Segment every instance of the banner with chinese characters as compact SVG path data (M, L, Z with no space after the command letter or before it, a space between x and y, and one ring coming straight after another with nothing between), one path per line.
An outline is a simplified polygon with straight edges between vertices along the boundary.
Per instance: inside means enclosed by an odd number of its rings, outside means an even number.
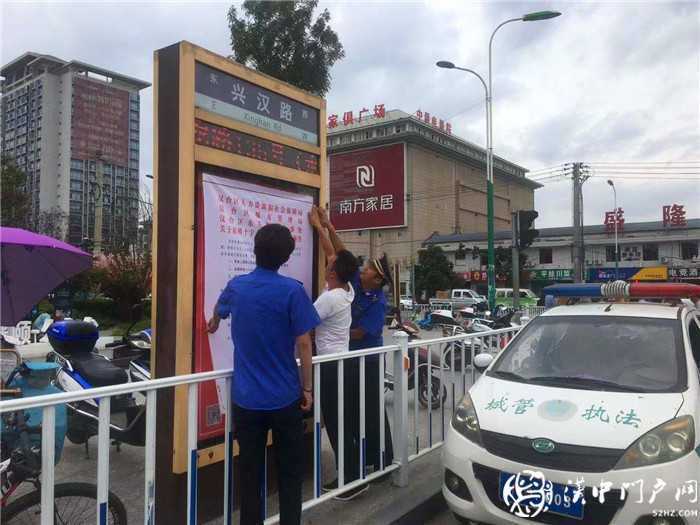
M197 231L198 261L203 277L197 284L197 320L201 327L197 332L195 347L195 372L225 369L233 367L233 350L230 320L223 320L216 334L208 334L204 329L221 292L233 277L255 270L254 237L259 228L268 223L278 223L289 227L296 242L296 247L289 261L280 269L280 273L301 281L310 297L313 289L313 233L307 218L314 199L309 195L299 194L212 175L203 174L200 199L201 225ZM224 391L225 383L221 380L216 386L206 385L200 388L199 419L199 438L206 439L220 435L223 429L224 396L231 395Z
M351 230L399 227L405 226L405 186L404 143L330 155L330 206L331 220L338 230Z
M530 280L545 281L573 281L573 269L538 269L530 271Z
M102 82L74 76L72 81L73 85L71 129L71 157L84 160L93 160L99 157L107 163L128 167L129 127L129 91L109 86Z

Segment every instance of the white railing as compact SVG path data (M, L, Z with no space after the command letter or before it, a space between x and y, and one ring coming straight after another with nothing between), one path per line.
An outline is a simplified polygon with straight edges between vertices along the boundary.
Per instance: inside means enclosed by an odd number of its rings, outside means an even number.
M518 332L519 326L504 329L409 342L406 333L398 332L394 335L395 344L371 349L314 357L314 406L313 410L314 460L313 498L303 502L302 509L306 510L332 498L345 491L391 472L396 486L408 485L408 463L440 446L444 442L446 415L448 423L460 399L467 391L467 369L471 385L476 379L476 371L472 365L475 355L483 351L497 353ZM105 511L109 491L110 401L113 396L138 393L145 394L146 414L144 505L144 525L154 524L155 463L157 391L188 384L188 447L189 451L187 505L188 524L195 525L197 516L197 456L198 386L204 382L226 379L226 392L230 392L232 370L224 370L171 377L90 389L82 391L0 401L0 414L35 408L43 408L42 443L53 443L55 439L55 406L99 398L97 484L98 525L100 521L100 510ZM321 495L321 485L321 364L337 362L338 428L338 489ZM345 484L345 462L344 366L351 360L359 361L360 441L360 478ZM380 469L366 474L365 444L367 438L365 381L367 358L379 357L379 417ZM52 525L54 517L54 446L43 446L41 478L41 525ZM232 418L225 417L224 495L223 508L224 523L230 523L233 501ZM385 385L390 382L393 393L390 430L393 437L393 462L385 465ZM438 401L433 399L433 380L439 381ZM231 398L227 395L226 414L231 414ZM275 523L279 516L266 517L266 523ZM408 420L409 403L412 404L413 421ZM385 359L391 364L391 370L385 370ZM411 403L407 391L414 389ZM422 387L427 399L420 400ZM451 394L447 395L447 383Z

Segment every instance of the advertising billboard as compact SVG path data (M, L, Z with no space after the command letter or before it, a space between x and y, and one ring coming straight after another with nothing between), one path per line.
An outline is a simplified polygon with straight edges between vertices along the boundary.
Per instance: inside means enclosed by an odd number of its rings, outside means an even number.
M406 225L405 208L405 147L403 143L343 153L330 155L330 206L331 220L338 230L357 230L361 229L401 227Z
M76 159L87 160L96 159L100 154L103 162L128 167L129 124L129 92L112 87L100 82L79 77L73 77L73 91L71 133L71 156Z

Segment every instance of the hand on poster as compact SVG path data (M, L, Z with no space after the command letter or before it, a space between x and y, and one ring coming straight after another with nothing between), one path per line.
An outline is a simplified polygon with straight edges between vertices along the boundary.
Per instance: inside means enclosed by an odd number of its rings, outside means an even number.
M318 214L321 225L326 228L330 228L331 224L326 210L322 207L314 206Z
M312 227L316 229L322 229L321 219L320 221L319 211L318 207L314 205L309 213L309 221Z

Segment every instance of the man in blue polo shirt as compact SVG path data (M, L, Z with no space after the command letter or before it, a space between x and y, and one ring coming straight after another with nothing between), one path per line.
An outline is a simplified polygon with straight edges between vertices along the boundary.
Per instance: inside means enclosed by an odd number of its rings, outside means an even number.
M233 424L240 450L239 461L241 476L241 524L256 525L263 522L262 483L268 430L272 430L278 477L280 508L280 524L297 525L301 522L301 506L303 467L303 411L310 410L312 403L312 351L310 331L321 322L300 281L279 275L278 270L289 258L296 245L287 227L277 224L270 224L260 228L255 237L256 268L253 272L231 279L221 294L208 325L208 331L213 334L219 327L220 319L232 316L231 329L234 348L234 368L232 392L233 408ZM301 384L295 357L295 345L301 361L302 379Z

